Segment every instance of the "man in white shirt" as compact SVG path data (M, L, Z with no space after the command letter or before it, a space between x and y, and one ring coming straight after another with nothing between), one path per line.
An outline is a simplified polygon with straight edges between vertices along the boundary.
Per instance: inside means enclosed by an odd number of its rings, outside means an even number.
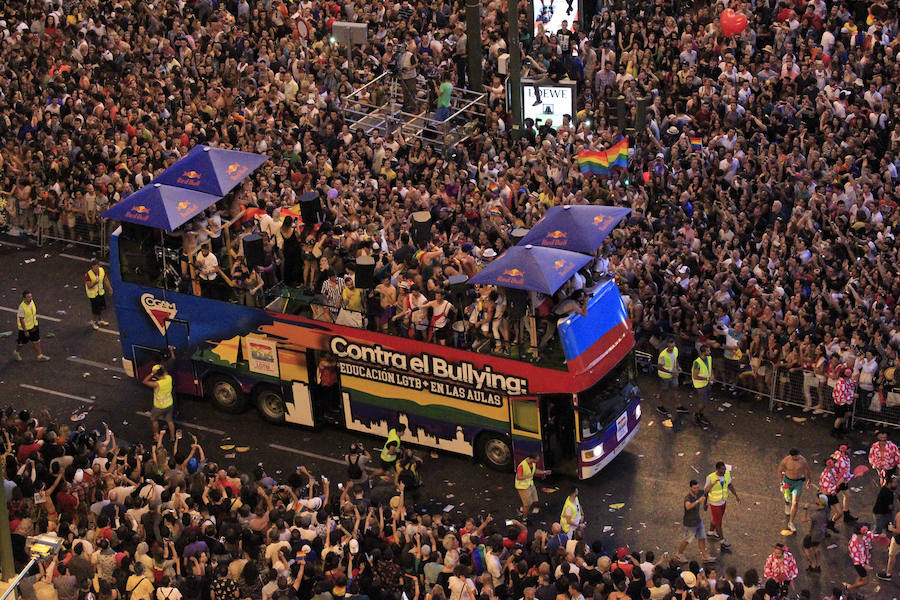
M204 246L199 254L197 255L195 263L198 273L202 296L210 298L218 298L218 278L221 273L218 261L215 255L211 253L209 246Z

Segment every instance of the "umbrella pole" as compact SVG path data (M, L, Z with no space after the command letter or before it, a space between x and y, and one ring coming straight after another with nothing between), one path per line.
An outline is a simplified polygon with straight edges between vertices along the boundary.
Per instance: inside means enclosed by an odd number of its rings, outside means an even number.
M162 276L163 278L162 285L164 300L168 301L167 300L167 293L168 289L167 280L167 255L165 243L165 230L161 231L162 236L161 240L162 256Z

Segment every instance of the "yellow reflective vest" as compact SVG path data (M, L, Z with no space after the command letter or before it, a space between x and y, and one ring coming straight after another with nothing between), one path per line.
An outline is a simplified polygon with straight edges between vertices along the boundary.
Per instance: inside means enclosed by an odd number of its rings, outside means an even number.
M709 380L711 372L711 356L708 356L705 361L699 357L694 361L693 365L699 373L699 376L706 379L699 379L694 377L694 371L692 368L692 382L695 389L700 389L709 385Z
M570 512L572 521L577 525L580 520L581 510L580 503L577 496L573 502L569 497L567 497L563 506L560 518L560 524L563 532L568 533L572 528L566 517Z
M678 355L678 348L674 347L672 354L668 352L668 348L665 348L660 352L658 360L658 366L661 362L665 371L658 369L658 374L661 379L671 379L677 363Z
M384 445L380 456L383 461L389 462L393 462L397 460L399 454L390 454L388 450L388 445L392 442L396 442L398 449L401 441L399 436L395 428L391 428L388 433L387 439Z
M167 374L156 380L157 386L153 391L153 399L154 407L158 409L165 409L173 405L173 396L172 392L173 388L173 381L171 375Z
M86 277L89 280L85 282L85 288L88 298L93 298L98 296L103 296L105 293L104 285L105 271L101 266L99 269L99 273L95 274L92 268L88 270Z
M707 497L708 501L714 505L723 503L727 500L728 494L728 488L731 482L731 471L727 469L721 482L718 475L715 471L707 476L707 485L711 485Z
M519 465L519 467L526 476L523 480L517 477L515 481L515 488L524 490L530 488L533 484L533 478L536 467L531 465L526 458Z
M21 320L18 318L16 319L17 325L19 330L23 330L22 322L21 321L24 320L24 330L28 331L35 328L38 324L36 310L36 306L33 300L29 303L27 303L23 300L19 306L19 310L23 315Z

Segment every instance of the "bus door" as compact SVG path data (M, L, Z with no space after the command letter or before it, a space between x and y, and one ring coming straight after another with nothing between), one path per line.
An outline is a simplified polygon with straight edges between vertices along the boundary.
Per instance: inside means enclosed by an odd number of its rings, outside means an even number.
M173 349L166 366L171 370L175 383L175 388L180 392L196 395L201 395L201 391L195 374L190 341L190 326L187 320L169 318L165 319L165 334L166 346Z
M137 381L141 381L150 373L153 366L161 362L163 354L161 350L137 345L132 345L132 361L134 372L134 376Z
M558 473L577 475L577 453L575 413L572 394L545 394L540 397L540 422L542 430L542 440L545 463L545 467L553 470Z
M340 381L340 373L339 366L334 356L321 350L307 349L307 359L309 382L309 391L312 403L312 410L316 424L328 423L339 424L344 424L344 414ZM322 363L326 353L334 363L330 366Z
M513 467L517 466L522 460L533 452L537 452L539 456L544 454L544 462L538 461L546 468L546 455L543 451L541 440L541 431L538 407L538 398L534 396L509 396L510 414L510 426L513 457Z

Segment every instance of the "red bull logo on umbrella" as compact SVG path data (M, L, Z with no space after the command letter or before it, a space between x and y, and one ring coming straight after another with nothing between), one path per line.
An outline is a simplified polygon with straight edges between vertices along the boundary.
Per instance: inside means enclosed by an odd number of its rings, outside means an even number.
M599 228L603 228L605 223L608 219L609 218L605 215L598 215L593 218L593 224Z
M561 274L571 270L574 265L571 261L569 261L562 259L554 261L553 266L556 271Z
M142 205L138 205L129 209L127 213L126 212L126 217L132 220L143 221L148 221L150 216L150 210L146 206Z
M565 247L568 243L568 236L566 232L559 230L555 230L545 235L545 237L541 244L542 246L549 247Z
M525 273L521 269L515 268L503 270L503 273L497 279L498 282L503 283L520 285L524 283L524 277Z
M183 201L176 204L176 209L180 215L184 217L199 211L199 207L195 203L187 201Z
M190 170L182 173L177 179L177 183L184 185L195 187L199 186L201 182L202 176L200 173L194 170Z
M241 179L248 171L247 167L238 163L233 163L228 166L226 170L227 176L233 181L237 181Z

